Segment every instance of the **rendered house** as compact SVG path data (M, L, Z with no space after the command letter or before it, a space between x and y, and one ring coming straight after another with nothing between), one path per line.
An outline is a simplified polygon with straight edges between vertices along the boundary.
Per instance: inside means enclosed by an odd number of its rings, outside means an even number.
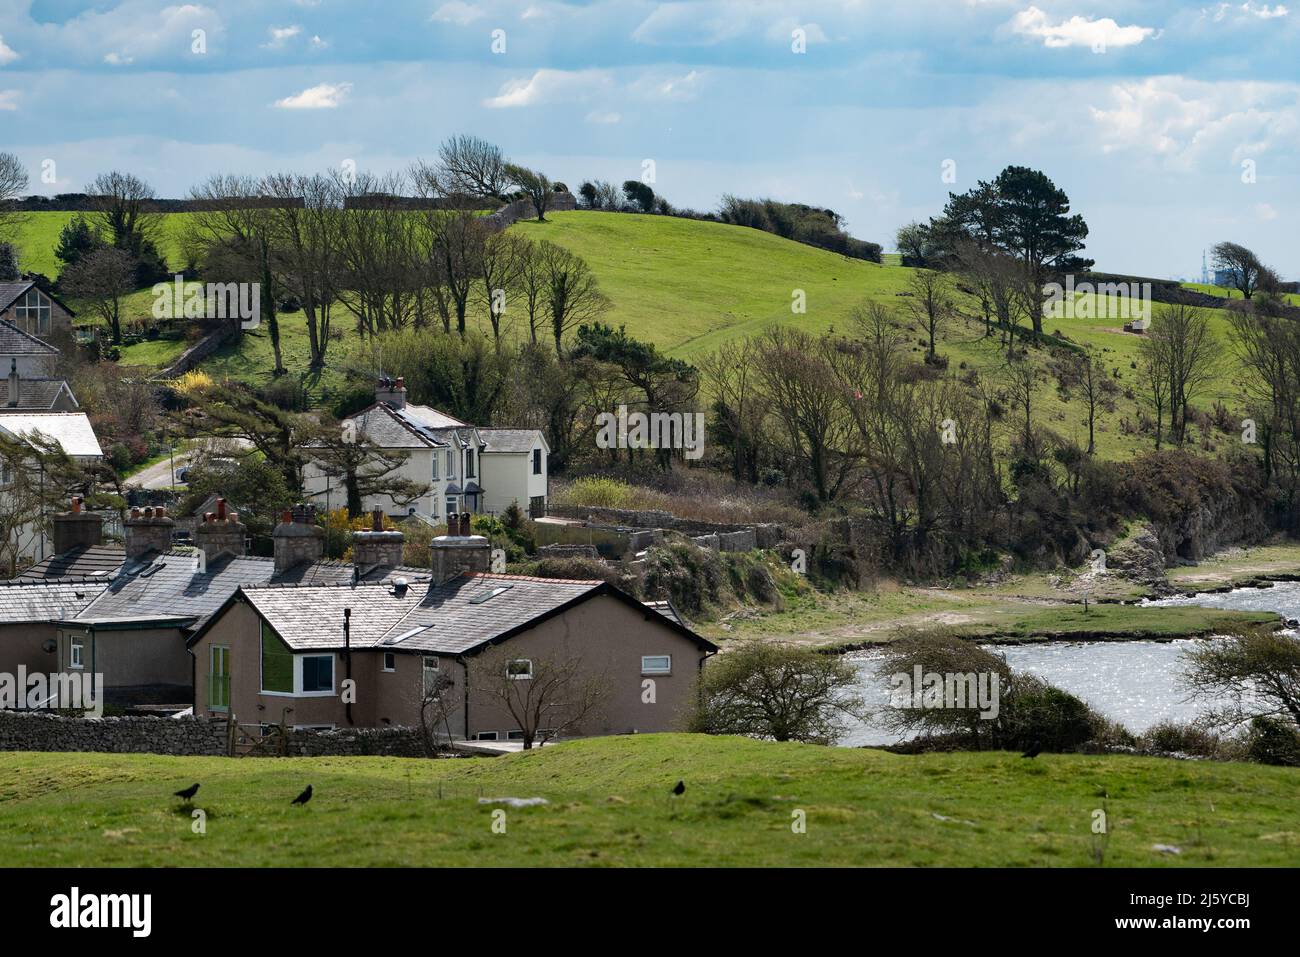
M455 740L506 741L523 736L509 709L485 688L496 680L541 681L550 661L580 662L580 677L604 688L602 704L567 733L574 736L678 730L692 704L696 675L716 647L686 627L669 607L644 604L605 582L553 580L487 573L489 543L462 526L456 534L435 538L431 574L423 580L344 585L242 586L190 640L196 668L195 714L308 728L393 725L419 727L425 694L440 677L451 682L439 692L449 701L443 733ZM354 683L350 704L343 694L346 679Z
M416 502L398 503L385 496L367 504L394 515L414 514L438 523L464 511L500 514L513 503L535 516L545 514L548 491L548 446L541 432L534 429L481 429L427 406L407 404L405 383L401 379L378 382L375 404L345 419L343 423L386 450L406 454L405 464L393 474L426 488ZM316 463L308 463L304 471L305 487L312 502L327 509L341 507L346 497L339 478L326 475Z

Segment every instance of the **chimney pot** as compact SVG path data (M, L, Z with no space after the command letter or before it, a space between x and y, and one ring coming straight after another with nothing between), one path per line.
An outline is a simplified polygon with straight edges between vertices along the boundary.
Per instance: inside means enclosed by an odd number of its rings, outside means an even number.
M372 531L384 531L384 513L382 509L376 508L372 510Z
M225 521L226 517L226 502L224 498L218 497L216 501L216 519L220 521Z
M71 500L71 510L74 514L78 514L81 512L82 502L82 496L73 496Z
M291 510L286 508L282 511L281 522L284 524L291 524L293 521L293 516Z

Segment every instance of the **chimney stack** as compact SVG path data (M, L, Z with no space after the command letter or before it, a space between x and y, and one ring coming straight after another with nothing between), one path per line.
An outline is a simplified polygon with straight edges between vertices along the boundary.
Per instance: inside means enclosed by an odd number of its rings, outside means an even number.
M274 569L277 574L282 573L299 564L319 561L323 558L325 542L325 530L315 524L315 505L300 503L282 513L281 522L273 529Z
M385 403L395 409L405 409L407 392L403 378L399 377L395 380L388 377L383 377L378 380L376 387L376 401Z
M151 551L165 552L170 549L172 541L172 533L175 523L168 515L164 506L142 508L132 507L124 524L124 534L126 558L130 560L139 559Z
M486 572L490 570L491 550L487 537L470 534L470 512L448 515L448 535L433 538L431 545L431 567L432 577L435 582L445 582L466 572Z
M404 533L394 530L384 531L384 511L375 508L371 514L371 530L354 532L352 538L353 564L360 571L377 566L395 567L402 564L402 556L404 541Z
M75 548L94 546L102 544L103 537L102 520L99 516L83 511L83 500L81 496L74 496L71 500L70 511L54 515L52 522L52 541L54 554L63 554Z
M204 552L207 563L211 563L222 554L230 554L239 558L246 554L246 526L239 522L238 513L233 511L227 512L227 505L224 498L217 498L215 513L206 513L196 525L194 536L195 544Z
M16 356L11 359L11 368L8 378L8 406L11 408L18 408L20 401L20 392L21 380L16 365Z

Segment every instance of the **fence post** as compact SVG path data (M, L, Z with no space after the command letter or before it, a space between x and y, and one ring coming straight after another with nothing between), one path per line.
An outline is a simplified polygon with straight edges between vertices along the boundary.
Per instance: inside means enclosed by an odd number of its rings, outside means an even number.
M235 753L235 732L236 726L234 713L227 711L227 752L228 756L233 757Z

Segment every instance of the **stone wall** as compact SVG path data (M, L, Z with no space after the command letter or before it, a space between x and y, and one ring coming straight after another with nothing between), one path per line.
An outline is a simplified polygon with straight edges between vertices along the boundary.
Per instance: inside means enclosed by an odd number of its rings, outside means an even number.
M484 223L492 230L503 230L519 220L535 218L536 214L535 207L531 199L522 198L483 218ZM548 208L548 212L573 210L577 208L576 196L567 192L555 193Z
M598 551L593 545L583 544L556 544L541 545L537 550L538 558L579 558L596 559L600 557Z
M0 751L151 753L184 756L219 756L228 754L228 724L220 718L166 718L146 716L92 718L71 717L42 712L34 713L0 711ZM385 727L327 731L289 730L286 749L289 756L354 756L375 755L405 757L425 757L421 734L417 728Z
M169 366L154 377L163 380L176 378L189 371L220 348L235 331L230 324L224 324L216 330L206 335L186 350Z
M696 540L701 546L723 551L746 551L758 548L773 548L784 539L785 532L781 526L769 523L747 524L716 523L680 518L662 510L640 510L548 504L548 515L587 522L586 528L614 527L624 531L640 529L661 529L677 531ZM580 532L572 532L567 538L572 541L581 539Z

